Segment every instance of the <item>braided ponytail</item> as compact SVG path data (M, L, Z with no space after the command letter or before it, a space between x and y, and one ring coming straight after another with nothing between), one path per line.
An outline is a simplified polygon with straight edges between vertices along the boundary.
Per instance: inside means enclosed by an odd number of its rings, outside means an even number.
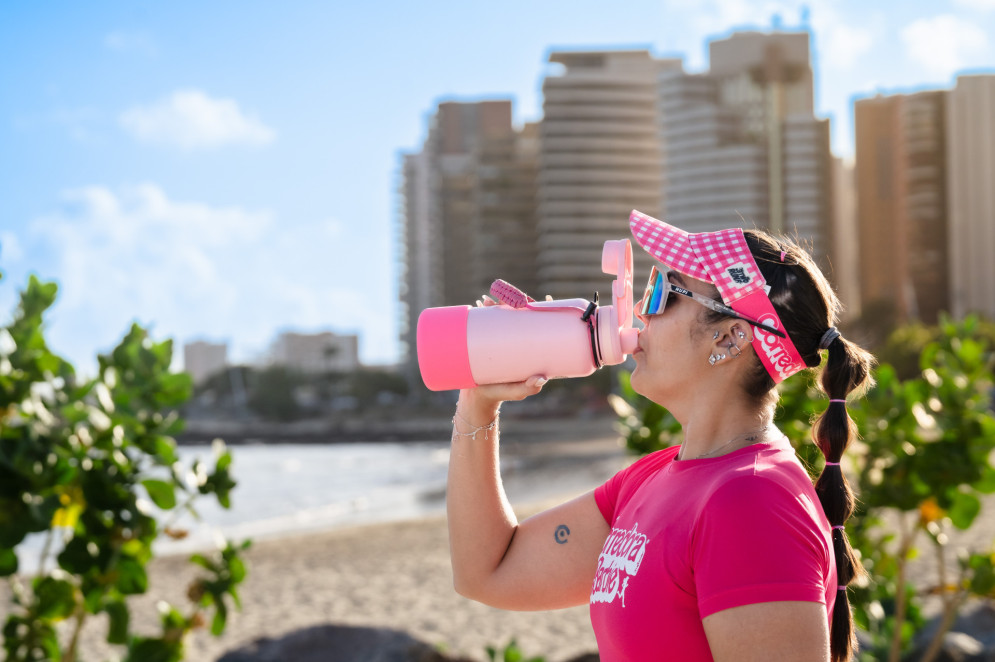
M840 459L852 440L857 437L856 426L845 410L847 397L861 392L872 384L871 369L875 360L868 352L839 336L835 329L841 305L831 286L808 252L788 239L773 237L759 230L746 230L744 234L753 256L770 289L770 299L805 364L810 368L817 368L822 362L821 349L828 349L828 355L818 383L830 400L829 405L813 426L813 439L826 458L827 464L814 487L832 529L832 536L839 588L833 610L830 637L832 662L850 662L856 647L856 640L846 586L864 571L846 536L844 524L854 511L855 497L839 465ZM757 359L754 368L743 385L744 391L760 408L773 407L778 397L774 381ZM705 322L714 323L723 318L709 311Z
M853 493L839 463L844 452L857 433L856 426L846 411L846 398L851 392L865 388L871 381L870 372L873 360L867 352L838 336L828 347L828 358L819 381L821 388L830 398L830 404L813 426L813 439L826 458L826 465L816 483L815 488L826 516L833 528L832 535L839 587L833 613L830 636L832 662L847 662L856 646L856 637L853 629L852 616L846 588L864 570L853 550L843 527L856 506Z

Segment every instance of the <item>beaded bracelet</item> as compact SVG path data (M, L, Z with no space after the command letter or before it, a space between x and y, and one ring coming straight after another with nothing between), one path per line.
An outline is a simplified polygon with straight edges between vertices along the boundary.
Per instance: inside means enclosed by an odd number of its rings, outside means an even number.
M453 439L457 436L462 436L469 437L476 440L476 434L483 430L485 434L485 440L489 439L489 432L497 428L498 422L498 415L488 424L481 426L474 426L461 416L457 409L452 420L453 426ZM466 426L473 428L471 432L467 433L461 432L456 428L457 419Z

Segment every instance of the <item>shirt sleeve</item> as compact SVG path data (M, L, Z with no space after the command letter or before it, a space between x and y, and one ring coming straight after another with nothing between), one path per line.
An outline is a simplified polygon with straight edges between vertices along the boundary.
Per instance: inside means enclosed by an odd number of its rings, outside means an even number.
M832 549L828 547L825 534L800 495L794 495L785 487L763 477L752 475L733 479L720 487L711 497L696 526L692 542L692 555L700 618L704 618L716 612L742 605L781 601L798 601L826 603L826 585L832 565Z
M671 447L647 455L639 459L628 467L617 472L614 476L594 490L595 500L600 511L605 520L609 525L613 524L617 510L645 480L671 461L680 447Z

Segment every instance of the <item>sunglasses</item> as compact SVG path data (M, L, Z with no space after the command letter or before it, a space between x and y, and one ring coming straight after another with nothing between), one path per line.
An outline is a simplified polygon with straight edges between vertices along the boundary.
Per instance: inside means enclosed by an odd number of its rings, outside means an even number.
M644 295L642 301L640 315L645 316L662 314L670 300L677 295L687 297L712 310L723 315L742 320L767 332L782 338L787 337L784 333L749 317L744 316L728 306L713 299L695 293L671 282L666 274L654 266L651 270Z

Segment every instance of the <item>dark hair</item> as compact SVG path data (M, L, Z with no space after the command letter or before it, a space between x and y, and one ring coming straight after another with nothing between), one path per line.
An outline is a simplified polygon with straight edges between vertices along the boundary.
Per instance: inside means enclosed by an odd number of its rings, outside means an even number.
M817 368L822 362L819 345L826 331L838 323L840 303L830 284L807 251L790 239L775 238L759 230L745 230L748 246L770 289L769 297L789 336L808 367ZM826 465L814 486L827 518L833 528L832 535L839 586L847 586L863 569L841 527L854 511L855 497L839 465ZM872 382L873 355L839 336L828 345L828 356L818 382L821 389L832 400L845 400L850 393L866 389ZM856 425L849 416L844 402L831 402L813 426L813 439L829 463L837 463L853 438L857 436ZM849 601L845 590L837 594L830 633L832 662L851 661L856 644ZM745 393L762 405L773 405L778 398L774 381L757 358L744 386ZM705 322L714 324L726 318L709 311Z

